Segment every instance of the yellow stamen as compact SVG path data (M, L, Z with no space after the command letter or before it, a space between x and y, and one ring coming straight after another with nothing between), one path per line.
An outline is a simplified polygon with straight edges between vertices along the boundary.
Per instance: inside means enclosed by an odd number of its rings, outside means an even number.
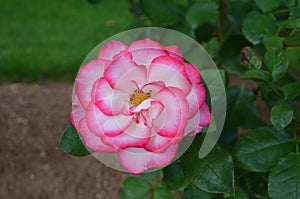
M151 91L146 93L143 91L141 91L137 89L135 89L134 93L130 95L130 104L133 106L137 106L143 102L145 100L151 97Z

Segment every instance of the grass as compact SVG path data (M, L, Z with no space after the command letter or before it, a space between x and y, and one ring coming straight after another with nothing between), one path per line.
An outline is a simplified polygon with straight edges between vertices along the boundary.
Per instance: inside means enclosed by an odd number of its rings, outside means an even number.
M19 0L0 0L0 80L19 81L40 81L62 79L70 80L74 78L81 63L90 50L102 41L113 35L126 29L131 23L132 16L129 10L128 1L122 0L103 0L96 4L89 4L87 0L33 0L29 1Z

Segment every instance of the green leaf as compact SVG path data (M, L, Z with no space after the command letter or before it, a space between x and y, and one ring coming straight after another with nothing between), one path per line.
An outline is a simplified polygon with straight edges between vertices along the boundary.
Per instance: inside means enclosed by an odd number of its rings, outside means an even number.
M187 21L193 29L196 29L205 22L209 21L213 19L217 19L218 15L218 7L214 2L210 1L201 1L193 4L188 11L186 15L186 19Z
M285 51L277 50L269 50L265 55L264 60L266 65L271 72L273 81L277 81L283 77L284 77L289 65L289 61L286 56Z
M235 193L231 195L223 197L226 199L247 199L249 198L247 194L246 194L242 188L236 184L235 185Z
M88 155L93 152L87 148L82 141L80 135L72 125L68 125L64 131L60 141L57 147L57 149L65 152L75 156L83 156Z
M183 184L185 182L185 178L181 167L178 163L172 163L163 169L163 171L164 175L163 180L167 185L170 189L174 190L180 188Z
M234 193L233 186L234 180L233 176L234 174L233 166L233 162L231 157L229 153L218 145L216 145L210 153L205 157L200 159L198 156L200 143L194 142L187 151L181 158L181 163L185 177L189 181L194 185L200 189L207 192L214 193Z
M233 152L233 156L235 161L238 166L249 171L261 172L265 172L270 170L277 162L279 158L283 155L293 151L295 146L293 142L293 138L289 134L282 132L270 127L264 127L260 128L251 130L240 138L234 148Z
M282 0L255 0L256 5L264 12L268 12L273 10L278 7L281 1Z
M180 199L209 199L211 198L209 194L203 191L192 185L190 185L186 188L185 188L182 194L182 198Z
M278 129L283 129L290 124L293 118L294 111L293 107L292 107L283 101L280 100L272 107L271 112L271 121L274 126Z
M230 87L226 90L227 100L227 111L225 125L227 127L235 127L252 128L257 127L262 125L262 123L259 118L260 115L258 110L254 103L256 98L255 97L253 93L249 90L248 89L236 86L232 86L234 87Z
M262 81L268 82L271 81L271 77L270 73L264 70L260 70L255 69L251 70L250 70L246 72L242 75L241 74L241 79L250 79Z
M178 12L176 5L172 0L150 0L152 1L146 0L141 0L140 2L142 9L146 14L152 21L154 25L163 25L161 26L173 25L177 23L179 21Z
M122 185L122 190L120 195L120 199L141 199L147 196L150 192L152 187L151 186L149 183L141 178L134 176L130 176L123 181L121 187Z
M285 157L281 158L279 162L270 173L269 178L268 188L270 197L272 199L293 199L300 198L300 155L298 154L290 154Z
M152 171L148 172L145 172L140 175L140 177L144 179L150 183L155 180L156 180L162 176L162 170L160 169Z
M298 82L300 81L289 84L283 86L282 89L283 93L285 97L285 99L293 100L295 98L300 94L300 82Z
M277 30L276 20L275 19L273 15L261 14L257 11L251 11L253 12L249 13L243 22L242 27L242 31L245 37L251 42L256 45L257 44L261 43L264 39L272 36L276 34Z
M152 199L175 199L174 195L167 189L161 188L155 188L153 192Z

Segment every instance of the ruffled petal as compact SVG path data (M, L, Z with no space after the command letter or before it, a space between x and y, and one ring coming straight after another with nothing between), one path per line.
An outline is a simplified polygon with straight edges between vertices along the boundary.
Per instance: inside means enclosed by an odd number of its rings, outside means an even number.
M185 135L193 136L201 131L203 127L210 125L211 117L209 108L205 102L194 117L188 120L188 122L184 131L184 135L187 136Z
M149 69L151 62L156 58L160 56L164 56L168 55L167 51L158 49L149 48L145 48L145 49L134 50L130 51L133 57L134 62L139 65L143 65L147 67L147 69Z
M128 114L129 105L128 98L129 98L127 93L117 90L112 89L106 79L102 78L100 78L94 85L94 87L92 93L92 97L93 103L95 103L100 110L105 114L111 116L120 114L122 111L124 114Z
M181 62L182 62L184 61L181 51L180 51L178 46L166 46L165 48L168 52L170 54L168 55L177 59Z
M153 121L153 126L155 130L159 135L167 137L174 137L183 130L184 127L187 121L188 116L189 118L188 111L188 106L184 93L179 89L172 87L166 87L159 92L154 96L155 100L159 101L163 104L164 108L164 110L160 115L158 118Z
M162 56L153 60L152 65L151 63L150 68L148 76L148 82L159 81L163 81L166 85L167 86L173 86L181 89L186 93L184 94L188 94L191 88L191 85L188 79L188 77L185 70L185 66L180 62L176 59L168 56Z
M103 75L104 68L108 62L108 61L100 59L98 60L93 60L89 62L80 68L77 76L76 79L75 91L77 95L80 102L85 109L91 100L90 93L95 82L95 81Z
M75 94L73 99L72 106L72 111L70 115L70 119L72 124L75 128L77 128L80 120L85 116L85 110L80 103L76 94Z
M104 139L108 142L115 146L117 148L121 149L125 149L129 147L143 147L149 142L151 134L151 129L141 124L138 124L134 122L131 123L131 124L121 135L113 137L105 137Z
M174 158L178 148L178 144L173 144L163 153L155 153L149 152L144 149L140 148L129 148L125 150L123 150L118 153L119 158L123 166L130 172L136 174L140 174L144 171L151 168L158 168L166 165L172 162L173 158Z
M111 147L107 145L106 145L102 142L101 138L92 133L88 127L85 119L84 118L79 122L78 129L78 130L82 136L82 138L87 147L94 151L101 152L114 152L115 150Z
M148 38L144 39L146 40L138 40L134 42L128 47L128 51L133 51L142 49L146 49L150 48L151 49L155 49L164 50L164 47L159 43L152 40Z
M147 72L145 66L139 66L135 64L132 60L132 57L130 53L126 53L119 57L108 65L104 72L104 76L105 78L109 83L112 88L117 90L121 90L125 92L130 93L134 91L135 87L135 86L132 81L133 79L137 84L142 85L145 83Z
M189 106L189 113L190 117L192 117L196 114L199 109L203 104L205 102L206 94L204 86L202 83L192 84L192 88L190 92L187 96L186 98L188 102Z
M186 63L185 62L185 66L186 72L191 83L195 84L200 83L200 73L198 69L193 65Z
M112 40L108 42L100 49L100 51L98 57L100 59L113 60L114 56L118 55L121 51L123 51L127 49L127 46L121 42L116 40Z
M121 134L127 129L131 122L131 117L124 115L121 114L112 116L105 115L104 113L100 111L96 105L92 103L90 103L87 110L86 117L87 123L90 130L98 136L116 136Z
M167 137L161 136L158 134L153 134L148 144L144 147L147 151L152 152L161 153L167 150L170 145L176 143L178 143L183 137L183 133L182 131L174 137Z

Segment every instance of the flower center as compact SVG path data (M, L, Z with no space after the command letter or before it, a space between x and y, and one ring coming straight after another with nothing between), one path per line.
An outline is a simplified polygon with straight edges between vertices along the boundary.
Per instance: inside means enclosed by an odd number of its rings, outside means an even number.
M130 95L130 104L133 106L137 106L143 102L145 100L151 97L151 90L150 92L146 92L146 93L143 91L136 89L135 89L133 94Z

